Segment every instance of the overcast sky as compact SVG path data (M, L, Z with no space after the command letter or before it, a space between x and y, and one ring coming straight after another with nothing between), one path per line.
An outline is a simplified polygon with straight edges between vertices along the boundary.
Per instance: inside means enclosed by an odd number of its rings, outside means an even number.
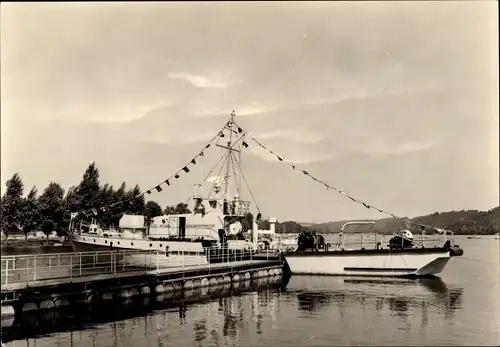
M263 3L6 3L1 4L1 183L19 171L27 190L35 184L41 192L51 180L61 183L64 188L78 184L89 161L95 160L103 181L117 186L123 181L148 189L184 166L223 125L234 109L239 125L281 156L300 165L310 173L368 203L404 216L460 209L488 209L499 204L498 27L497 1L372 2ZM280 220L319 221L385 216L357 205L277 161L251 143L243 155L243 167L263 215L276 217ZM194 183L206 175L220 154L214 149L188 174L163 192L149 196L164 205L188 199Z

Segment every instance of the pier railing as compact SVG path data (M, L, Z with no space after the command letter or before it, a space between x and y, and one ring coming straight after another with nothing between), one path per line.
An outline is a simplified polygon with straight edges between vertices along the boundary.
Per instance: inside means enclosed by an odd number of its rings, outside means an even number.
M256 253L248 250L220 250L214 253L208 249L197 254L178 252L176 258L165 252L151 251L111 251L89 252L44 254L18 255L1 256L1 284L26 283L42 280L65 278L73 278L92 275L148 272L153 270L176 269L180 271L202 265L209 270L213 264L230 263L245 260L250 263L265 260L277 260L280 256L279 252L269 250Z

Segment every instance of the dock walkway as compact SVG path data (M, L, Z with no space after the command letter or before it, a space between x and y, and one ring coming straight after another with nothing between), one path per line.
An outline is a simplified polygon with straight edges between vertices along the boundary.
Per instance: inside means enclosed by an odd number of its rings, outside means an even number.
M23 312L32 310L47 309L58 306L67 306L72 302L91 302L97 297L107 300L118 298L127 298L138 295L154 295L166 292L236 282L253 278L281 275L283 264L279 253L273 251L257 253L245 251L223 254L224 258L212 263L194 264L190 262L186 265L171 267L164 265L165 254L161 252L110 251L108 252L90 252L7 256L1 257L1 291L2 317L7 312ZM154 265L150 260L163 259ZM138 263L137 259L144 259L143 266Z

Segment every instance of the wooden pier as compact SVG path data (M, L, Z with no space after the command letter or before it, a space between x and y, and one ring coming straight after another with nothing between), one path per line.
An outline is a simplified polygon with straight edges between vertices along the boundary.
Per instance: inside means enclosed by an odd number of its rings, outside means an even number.
M110 251L108 252L89 252L7 256L1 257L1 296L2 318L30 311L46 310L68 306L74 303L87 303L125 299L137 296L155 296L176 291L234 283L245 280L273 276L280 276L283 272L283 263L278 253L270 251L258 253L242 251L224 254L224 260L198 265L188 264L169 268L159 261L156 266L151 266L151 259L165 259L165 252ZM144 267L137 266L137 259L144 257ZM126 261L133 258L134 262Z

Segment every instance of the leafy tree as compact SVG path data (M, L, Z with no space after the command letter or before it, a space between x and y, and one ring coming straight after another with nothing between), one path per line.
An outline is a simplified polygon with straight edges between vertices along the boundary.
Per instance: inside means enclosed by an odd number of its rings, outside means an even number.
M120 219L124 212L126 207L124 207L124 202L126 198L126 184L124 181L119 188L119 189L114 192L114 194L113 203L117 203L113 206L109 207L110 217L110 224L113 225L118 225Z
M253 229L253 215L250 211L249 213L247 213L241 222L242 226L242 230L245 232L249 232L248 231Z
M129 214L138 215L144 215L145 205L145 198L137 184L133 189L129 190L125 195L125 200L124 205L125 209Z
M21 229L22 221L23 195L24 185L18 173L15 173L6 183L6 191L1 200L2 230L7 235L12 232L16 232Z
M157 216L161 216L163 213L162 209L160 205L154 201L149 201L146 203L145 210L145 218L146 224L148 227L151 223L153 218Z
M85 211L93 209L99 207L97 199L100 190L99 177L99 172L93 161L88 167L85 172L83 176L82 180L77 187L75 191L76 199L76 206L79 211L85 210Z
M175 207L173 206L167 206L164 211L165 214L168 215L189 214L191 213L191 212L188 207L188 204L184 203L178 203Z
M23 231L25 235L25 241L27 244L27 238L29 233L33 231L37 227L40 222L40 216L38 202L37 194L38 192L36 187L34 186L30 191L25 199L24 198L21 217Z
M63 208L63 228L69 230L70 216L72 212L76 212L79 210L78 205L79 201L78 200L77 187L72 185L68 190L64 199ZM65 236L67 236L67 233L63 233Z
M264 219L257 222L258 226L259 229L264 230L269 230L270 228L270 222L266 219Z
M98 211L98 216L101 222L105 225L111 225L113 221L113 212L110 207L111 204L115 202L115 194L114 190L112 186L106 183L101 188L97 197L98 202L101 207Z
M175 206L166 206L165 211L164 209L164 214L167 215L172 215L176 214L175 210Z
M59 233L61 232L64 221L64 190L58 183L50 182L48 186L39 198L39 209L41 216L41 225L42 231L48 236L54 229Z

